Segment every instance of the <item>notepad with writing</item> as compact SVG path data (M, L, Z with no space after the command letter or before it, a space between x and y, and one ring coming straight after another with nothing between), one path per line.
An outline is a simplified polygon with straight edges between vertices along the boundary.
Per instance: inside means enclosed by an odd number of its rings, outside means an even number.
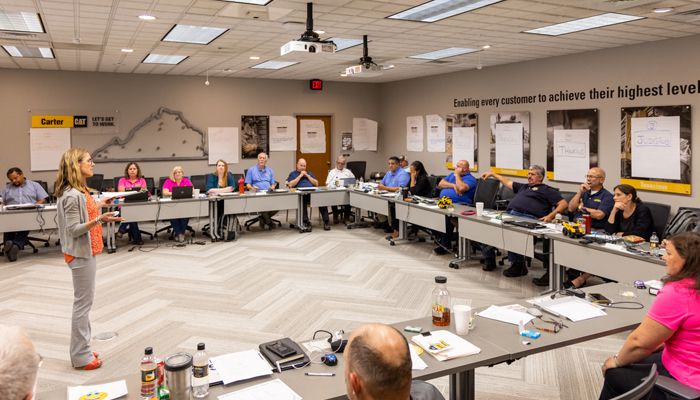
M422 348L438 360L441 361L467 356L480 353L481 349L466 340L447 330L439 330L437 331L431 331L429 335L425 336L421 334L412 337L412 341Z

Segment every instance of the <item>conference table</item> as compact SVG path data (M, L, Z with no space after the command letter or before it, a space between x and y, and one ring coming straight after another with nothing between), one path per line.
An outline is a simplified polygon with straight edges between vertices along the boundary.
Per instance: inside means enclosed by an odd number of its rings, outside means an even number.
M474 400L475 368L512 361L535 354L559 348L632 329L639 325L655 298L645 290L634 289L635 300L644 308L630 309L606 308L606 316L576 322L566 321L567 327L556 333L543 332L539 339L526 339L518 335L518 326L476 316L473 330L461 337L481 349L481 353L445 361L439 361L425 352L420 357L428 366L422 370L412 370L413 379L428 380L445 376L450 376L450 400ZM302 368L285 371L267 376L230 384L225 386L219 385L210 387L210 398L276 379L280 379L304 399L345 399L344 362L340 353L338 365L333 367L318 363ZM402 331L406 325L421 326L423 331L445 329L454 332L454 323L446 327L433 327L431 316L391 324L402 333L411 344L411 337L418 334ZM613 301L630 301L629 297L622 298L619 294L622 287L615 283L608 283L590 288L591 292L601 293ZM124 399L139 399L140 377L136 371L125 377L129 393ZM58 389L38 396L38 400L57 400L66 398L66 389ZM306 376L305 372L332 372L335 376ZM531 307L524 299L515 302L525 307ZM104 382L103 378L86 384L93 384ZM485 307L474 311L482 311ZM214 355L216 350L210 350Z
M9 209L0 207L0 233L20 231L36 231L48 229L56 229L57 225L56 217L57 213L55 205L46 205L44 206L27 209Z

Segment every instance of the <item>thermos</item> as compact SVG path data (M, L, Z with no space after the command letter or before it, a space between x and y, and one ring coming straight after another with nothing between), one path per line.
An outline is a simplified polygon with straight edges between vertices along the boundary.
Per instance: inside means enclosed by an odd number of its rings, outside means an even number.
M238 189L240 194L244 194L245 191L244 180L242 176L238 181Z

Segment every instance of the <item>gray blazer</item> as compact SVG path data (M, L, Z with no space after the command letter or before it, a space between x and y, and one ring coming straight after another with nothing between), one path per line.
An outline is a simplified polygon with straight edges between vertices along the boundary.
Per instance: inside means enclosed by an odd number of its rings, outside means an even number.
M88 258L92 257L91 242L89 228L89 219L86 202L85 194L74 188L65 191L62 196L57 199L57 213L58 231L63 253L79 258Z

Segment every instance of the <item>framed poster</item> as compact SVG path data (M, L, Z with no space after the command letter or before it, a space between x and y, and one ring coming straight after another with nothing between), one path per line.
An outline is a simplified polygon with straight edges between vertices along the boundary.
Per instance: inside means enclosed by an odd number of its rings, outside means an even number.
M241 117L241 151L243 159L255 159L260 152L264 152L269 154L269 116L244 116Z

